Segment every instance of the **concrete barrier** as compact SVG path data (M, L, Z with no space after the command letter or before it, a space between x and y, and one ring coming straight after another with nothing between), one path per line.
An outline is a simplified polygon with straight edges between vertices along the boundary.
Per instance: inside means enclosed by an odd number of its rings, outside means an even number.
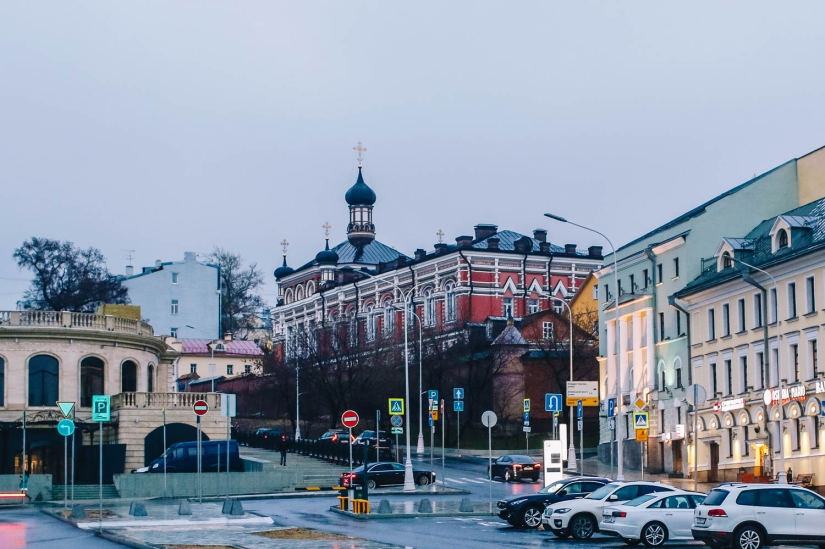
M270 472L251 473L230 472L228 482L228 495L269 493L293 489L297 483L298 472L289 469ZM164 497L164 475L151 473L114 475L114 482L121 498ZM176 498L198 496L198 473L168 473L167 478L167 487L166 496ZM202 473L203 496L214 496L227 495L227 473Z
M42 501L49 501L52 497L52 474L35 474L28 477L28 493L32 500L36 500L38 495L41 495ZM19 492L20 475L0 475L0 492Z

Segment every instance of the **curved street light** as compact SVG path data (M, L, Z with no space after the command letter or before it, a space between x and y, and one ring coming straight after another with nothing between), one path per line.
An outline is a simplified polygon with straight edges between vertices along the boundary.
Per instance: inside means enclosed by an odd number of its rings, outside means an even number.
M615 282L614 291L616 292L615 309L616 334L615 341L616 346L618 349L620 338L619 295L618 291L619 285L619 278L616 253L615 247L607 236L597 230L570 221L565 218L548 213L543 214L549 218L561 222L570 224L589 231L599 235L605 239L611 247L614 266L614 276ZM621 358L616 351L615 356L618 402L617 418L616 427L619 432L617 439L618 467L617 472L617 480L621 481L624 480L623 469L623 436L620 428L624 414L623 409L622 379L621 372ZM608 354L613 350L608 349Z
M568 469L576 469L576 461L573 432L573 406L569 406L569 427L568 436L569 440L568 457ZM569 330L568 341L570 364L570 376L569 380L573 382L573 331L572 310L565 300L554 300L561 302L567 308L569 317ZM583 447L579 449L581 451L579 468L582 475L583 471Z

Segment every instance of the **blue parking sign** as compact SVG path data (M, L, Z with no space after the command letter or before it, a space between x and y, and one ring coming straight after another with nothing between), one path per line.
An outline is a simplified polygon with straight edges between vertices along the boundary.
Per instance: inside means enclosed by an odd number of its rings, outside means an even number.
M528 412L524 412L523 415L523 420L525 423L529 423L530 419L530 413Z
M614 398L609 398L607 402L608 413L608 417L613 417L617 414L615 412L616 399Z
M583 417L583 403L580 399L577 402L577 418L580 419Z
M438 400L438 391L436 390L428 390L428 399L430 399L437 403Z

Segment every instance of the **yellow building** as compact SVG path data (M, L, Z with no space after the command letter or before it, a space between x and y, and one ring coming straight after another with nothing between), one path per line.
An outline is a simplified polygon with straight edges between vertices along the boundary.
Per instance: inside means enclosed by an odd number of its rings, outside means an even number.
M573 321L578 327L590 333L597 333L599 304L598 293L598 280L594 273L590 273L579 288L571 301L569 305L573 315Z

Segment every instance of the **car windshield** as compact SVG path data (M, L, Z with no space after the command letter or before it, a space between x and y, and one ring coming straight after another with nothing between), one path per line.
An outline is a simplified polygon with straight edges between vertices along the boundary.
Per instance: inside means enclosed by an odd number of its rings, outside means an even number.
M652 495L645 495L636 498L625 503L623 505L636 507L651 500L656 498L658 496Z
M361 438L370 438L374 437L374 432L372 431L364 431L358 436Z
M511 457L514 463L525 464L534 464L536 461L532 458L528 456L524 455L513 455L509 457Z
M542 493L551 494L556 493L565 486L567 481L557 481L552 483L548 486L539 491Z
M592 493L585 497L585 499L601 500L607 497L612 491L621 485L617 483L610 483L592 492Z
M352 472L355 474L359 473L363 473L364 469L364 467L363 465L353 469Z

